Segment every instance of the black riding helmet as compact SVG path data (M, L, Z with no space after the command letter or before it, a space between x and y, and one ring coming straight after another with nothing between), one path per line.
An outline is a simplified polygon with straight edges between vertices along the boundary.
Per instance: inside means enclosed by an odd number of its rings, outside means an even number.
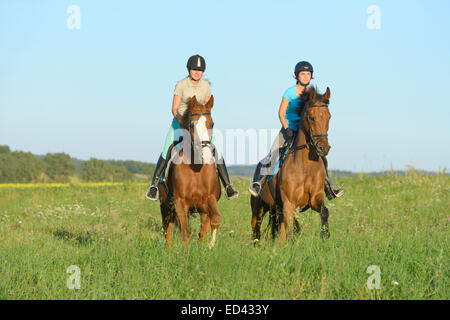
M295 78L296 79L298 84L305 87L309 85L309 81L307 84L302 84L298 79L298 74L303 71L307 71L311 72L311 79L313 79L312 74L313 76L313 71L314 71L312 66L309 62L305 61L300 61L302 62L297 63L294 70Z
M201 56L197 54L190 57L187 62L187 66L188 70L196 70L205 71L206 67L206 63L204 58Z
M309 62L305 61L302 61L296 64L294 73L296 78L297 78L298 74L302 71L310 71L312 76L313 72L313 67Z

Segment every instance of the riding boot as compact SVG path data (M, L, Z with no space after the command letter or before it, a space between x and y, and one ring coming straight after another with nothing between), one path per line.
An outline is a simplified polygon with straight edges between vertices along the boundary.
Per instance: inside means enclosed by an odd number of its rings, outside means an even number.
M328 167L328 163L326 158L325 157L321 157L324 163L326 172L326 176L325 180L324 189L326 195L329 200L331 200L337 197L341 197L344 193L344 190L336 184L331 184L331 183L329 179L327 167Z
M228 200L235 198L239 196L239 193L235 190L233 188L231 184L225 163L222 158L222 160L220 161L216 164L218 173L226 192L226 196Z
M252 185L248 190L251 194L252 196L257 197L258 197L268 176L266 175L261 175L258 180L253 182Z
M159 198L157 198L158 192L158 187L157 187L165 171L166 166L168 162L169 161L165 159L160 155L154 171L154 174L152 180L152 184L149 188L145 196L148 199L155 201Z

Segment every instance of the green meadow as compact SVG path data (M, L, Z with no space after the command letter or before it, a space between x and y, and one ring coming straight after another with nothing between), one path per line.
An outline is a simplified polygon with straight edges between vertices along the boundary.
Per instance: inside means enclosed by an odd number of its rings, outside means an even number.
M249 180L237 177L232 180L241 195L235 200L226 200L223 196L219 203L222 221L215 248L209 250L207 243L197 243L196 238L200 227L199 216L190 219L192 240L187 250L180 244L179 234L175 234L175 244L170 250L166 250L158 202L144 200L147 184L131 183L112 185L62 185L0 186L0 299L450 299L449 266L449 235L450 179L446 174L425 175L409 172L406 176L370 177L364 175L335 179L347 192L342 198L328 202L331 239L319 239L320 219L318 213L310 211L295 214L302 230L294 238L281 246L266 233L258 244L251 243ZM367 273L369 266L379 266L379 288L369 289L367 282L372 273ZM80 289L73 288L73 274L67 272L69 266L78 266ZM263 225L264 231L269 220L266 216Z

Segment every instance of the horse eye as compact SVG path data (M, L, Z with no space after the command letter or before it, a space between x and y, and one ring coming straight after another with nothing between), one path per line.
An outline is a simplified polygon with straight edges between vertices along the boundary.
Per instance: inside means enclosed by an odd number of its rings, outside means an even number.
M310 117L310 120L315 121L315 118L314 117Z

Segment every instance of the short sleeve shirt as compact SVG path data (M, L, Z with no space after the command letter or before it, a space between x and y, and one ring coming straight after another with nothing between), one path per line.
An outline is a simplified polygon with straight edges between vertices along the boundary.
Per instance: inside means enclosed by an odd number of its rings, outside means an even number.
M297 95L295 89L295 85L293 86L288 88L285 92L283 96L285 99L289 101L289 104L286 111L285 116L287 122L289 127L293 130L297 131L298 129L298 125L300 118L296 111L297 108L300 104L301 100Z
M174 91L174 95L179 96L181 99L180 104L177 111L178 115L182 116L186 111L188 106L187 103L188 99L194 96L200 103L204 103L205 98L211 96L210 84L208 80L201 79L197 85L195 85L191 82L189 77L186 77L178 82L176 86Z

